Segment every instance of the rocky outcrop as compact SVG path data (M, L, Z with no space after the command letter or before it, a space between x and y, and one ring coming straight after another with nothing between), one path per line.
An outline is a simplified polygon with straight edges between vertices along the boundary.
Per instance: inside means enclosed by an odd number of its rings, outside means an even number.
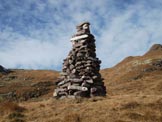
M144 56L150 55L154 55L161 54L162 52L162 45L160 44L156 44L152 45L152 47L148 50L150 51L146 52Z
M0 65L0 73L6 74L10 72L9 70Z
M160 44L154 44L150 49L149 51L153 51L160 50L162 51L162 45Z
M64 61L62 71L60 74L60 78L57 83L56 82L57 87L54 92L54 97L63 97L75 96L73 97L79 96L83 97L98 96L105 96L106 94L106 89L104 85L103 80L99 72L100 68L100 64L101 62L96 56L96 52L95 54L96 49L94 36L90 33L90 31L89 27L90 23L89 22L85 22L77 26L77 32L71 39L72 45L72 49L69 53L67 57Z

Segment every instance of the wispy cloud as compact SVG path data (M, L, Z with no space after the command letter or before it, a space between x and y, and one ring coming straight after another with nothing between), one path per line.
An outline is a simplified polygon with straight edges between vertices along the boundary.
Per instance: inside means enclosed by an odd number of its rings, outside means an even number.
M110 0L102 0L98 1L88 0L90 1L84 0L81 1L77 0L71 2L71 0L46 0L48 1L40 0L35 1L31 0L26 1L22 0L0 0L0 64L5 66L9 68L21 68L44 69L44 68L51 69L55 69L60 70L63 60L71 49L70 37L75 33L75 25L83 21L91 21L91 29L96 38L97 50L98 57L102 60L102 68L110 67L114 65L124 58L130 55L141 55L148 50L151 45L155 43L162 43L162 14L160 14L162 10L161 6L162 4L161 0L153 0L155 1L147 0L140 1L128 0L120 0L116 1Z

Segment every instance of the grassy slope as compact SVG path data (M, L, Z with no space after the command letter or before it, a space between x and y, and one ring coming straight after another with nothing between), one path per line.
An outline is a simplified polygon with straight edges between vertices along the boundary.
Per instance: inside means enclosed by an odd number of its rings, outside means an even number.
M51 96L54 89L54 82L57 78L59 74L59 73L55 71L41 70L11 70L12 72L6 75L1 75L0 78L0 97L1 95L1 94L5 94L12 93L16 94L16 97L12 97L15 99L22 100L26 100L32 98L39 97L43 95L47 96ZM10 98L10 97L11 96L7 97Z
M108 95L104 98L96 97L98 98L82 99L78 99L74 100L70 99L56 100L51 98L54 86L52 84L48 86L50 90L44 95L40 95L40 97L20 102L15 105L15 103L9 103L12 105L4 104L3 101L0 105L3 106L0 112L0 121L7 122L13 121L17 121L40 122L89 122L87 121L96 122L161 122L162 120L162 69L152 64L156 63L160 60L162 60L162 50L151 50L143 56L133 57L129 57L123 60L123 61L112 68L101 70L101 74L105 79L105 84L107 88ZM53 71L35 71L17 70L13 73L16 73L17 78L9 80L4 81L4 77L8 77L13 75L12 73L6 76L2 76L0 83L7 84L5 88L9 88L9 82L16 83L24 83L20 87L16 86L10 88L16 89L20 89L20 92L25 92L22 87L25 83L28 89L43 88L38 82L45 82L49 81L52 82L58 77L58 73ZM18 116L10 117L15 112L20 113L25 117ZM19 111L18 107L27 109L23 111ZM30 85L34 83L38 84L33 87ZM0 92L3 92L7 89L1 90L0 88ZM22 80L25 78L27 80Z

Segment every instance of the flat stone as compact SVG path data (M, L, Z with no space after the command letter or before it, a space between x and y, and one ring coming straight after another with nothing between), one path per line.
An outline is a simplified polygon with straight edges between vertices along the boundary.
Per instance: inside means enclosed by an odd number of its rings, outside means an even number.
M60 82L56 85L60 86L64 84L69 82L69 80L64 80Z
M59 72L61 73L59 74L64 76L68 74L65 72Z
M58 87L62 88L66 88L70 85L72 84L69 82L68 82L64 84Z
M83 81L82 79L69 79L70 81L75 83L79 83Z
M83 35L74 37L69 40L73 41L83 39L87 38L89 36L86 34Z
M73 74L76 73L76 69L73 69L72 72Z
M84 80L88 83L91 83L92 85L93 81L92 79L88 79L90 80Z
M70 67L71 71L75 66L71 64Z
M74 90L87 91L89 89L85 87L79 86L70 85L69 87L68 85L68 89Z
M80 43L84 43L88 40L80 40Z

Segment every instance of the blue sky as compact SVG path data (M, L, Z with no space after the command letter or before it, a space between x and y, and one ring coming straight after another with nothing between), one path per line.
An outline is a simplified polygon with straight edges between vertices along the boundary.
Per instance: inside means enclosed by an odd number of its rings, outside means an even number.
M72 48L70 40L71 36L75 33L75 25L84 21L89 21L91 24L91 31L94 35L96 39L97 55L102 61L101 68L107 68L113 66L128 56L143 55L153 44L158 43L162 44L162 1L160 0L87 0L0 0L0 64L8 68L40 69L48 69L61 70L63 60Z

